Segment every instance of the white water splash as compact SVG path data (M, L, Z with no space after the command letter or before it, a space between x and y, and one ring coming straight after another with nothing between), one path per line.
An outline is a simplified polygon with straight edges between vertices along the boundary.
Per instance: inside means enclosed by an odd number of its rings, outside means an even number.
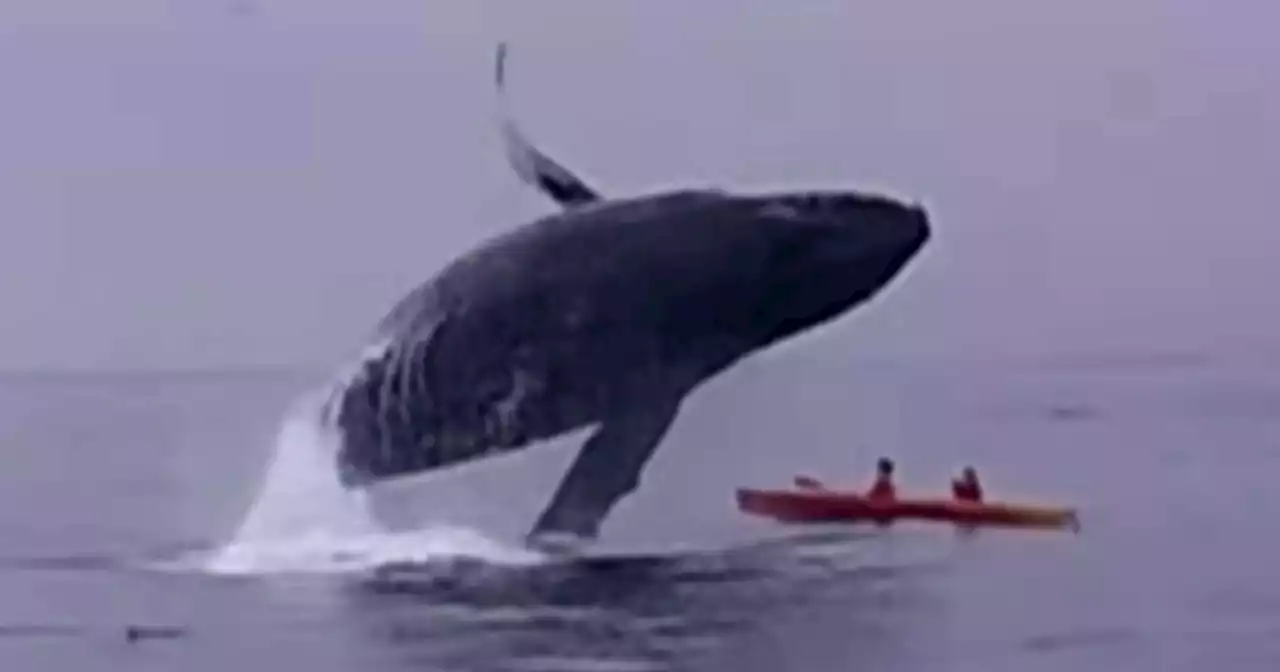
M360 535L339 535L317 532L266 542L233 542L202 563L201 570L217 575L326 574L359 572L395 563L420 563L461 558L471 558L498 565L534 565L545 561L541 555L500 545L471 529L440 527L409 533L384 533Z
M323 423L321 409L328 393L307 395L285 416L262 489L234 538L226 546L196 558L188 558L186 564L196 564L201 571L218 574L245 575L280 573L328 573L366 570L393 562L415 562L464 557L500 564L532 564L544 560L544 556L520 547L505 546L474 530L450 525L405 532L389 532L377 524L362 494L345 490L338 480L333 460L339 441L337 433Z

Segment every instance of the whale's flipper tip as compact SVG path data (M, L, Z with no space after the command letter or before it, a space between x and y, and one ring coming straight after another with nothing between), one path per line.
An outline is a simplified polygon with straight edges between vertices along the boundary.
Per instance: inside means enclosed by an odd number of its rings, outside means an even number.
M543 533L531 532L526 538L526 545L529 549L549 557L559 559L572 558L580 555L591 542L590 538L568 533L547 532Z
M508 51L508 42L503 40L496 45L494 63L494 83L499 102L499 123L509 164L521 180L539 190L563 208L569 208L601 200L601 196L578 176L533 146L515 122L510 112L506 94L506 59Z
M507 50L507 42L503 40L497 43L495 54L495 83L500 89L505 85L505 62Z

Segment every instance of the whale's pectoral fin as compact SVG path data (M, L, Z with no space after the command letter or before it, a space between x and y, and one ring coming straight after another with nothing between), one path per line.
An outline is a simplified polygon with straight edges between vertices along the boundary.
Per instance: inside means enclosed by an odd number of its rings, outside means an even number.
M510 165L521 180L540 190L565 209L600 200L601 196L580 178L532 145L513 120L505 97L505 66L506 46L505 42L498 45L495 64L495 82L500 104L500 121L506 154Z
M641 473L678 414L681 396L645 400L611 414L585 443L548 504L527 537L530 545L538 545L541 539L551 536L568 535L582 540L596 538L600 525L615 505L638 487Z

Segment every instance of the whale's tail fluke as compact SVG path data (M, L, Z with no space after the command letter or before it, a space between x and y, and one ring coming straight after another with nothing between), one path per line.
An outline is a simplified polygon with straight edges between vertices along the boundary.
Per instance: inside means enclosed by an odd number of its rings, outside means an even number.
M576 175L533 146L521 131L511 115L505 91L505 64L507 48L506 42L500 42L497 48L495 60L495 83L499 106L499 121L503 136L504 147L509 163L521 180L542 192L562 207L567 209L601 200L601 196Z

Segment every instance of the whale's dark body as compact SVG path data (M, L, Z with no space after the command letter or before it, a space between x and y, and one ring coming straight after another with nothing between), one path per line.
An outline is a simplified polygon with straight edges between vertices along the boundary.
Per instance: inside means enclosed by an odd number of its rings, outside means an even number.
M453 262L399 303L377 328L386 350L366 360L331 408L342 441L337 463L343 483L354 487L510 451L587 426L597 426L531 532L593 537L613 506L636 487L644 467L679 411L683 399L701 384L752 353L834 319L876 295L915 256L931 235L925 210L883 196L853 191L742 195L714 190L684 190L606 201L574 175L539 153L508 125L512 161L520 174L564 208L491 240Z

